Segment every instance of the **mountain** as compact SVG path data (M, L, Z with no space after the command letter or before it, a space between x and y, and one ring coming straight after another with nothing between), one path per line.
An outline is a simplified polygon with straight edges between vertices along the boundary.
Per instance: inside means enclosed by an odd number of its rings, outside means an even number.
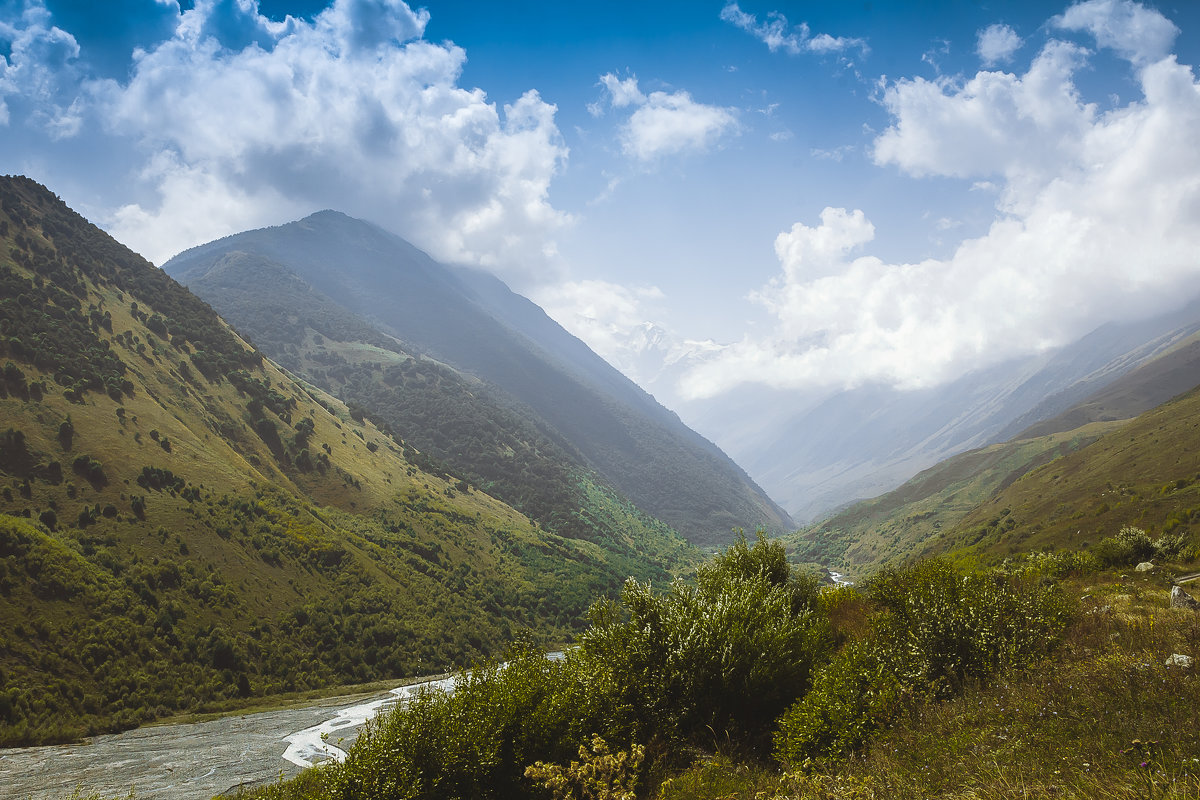
M1132 370L1190 342L1200 329L1200 301L1193 301L1169 313L1145 320L1107 324L1068 346L973 372L947 385L909 392L878 385L861 387L822 397L778 390L745 392L679 407L686 419L727 449L750 474L799 521L819 520L862 499L878 496L897 487L916 474L956 454L1005 441L1040 422L1058 416ZM1129 417L1149 407L1131 397L1117 405L1114 400L1076 420ZM1182 391L1178 375L1161 378L1172 392ZM1167 399L1158 391L1157 402Z
M234 326L299 375L349 400L406 440L419 441L437 458L550 527L574 535L589 535L587 521L563 528L573 517L593 517L585 499L595 491L614 492L699 545L729 542L732 528L787 530L791 520L728 457L554 322L537 306L488 273L439 264L403 240L371 224L328 210L287 225L246 232L186 251L165 264L163 268L212 303ZM442 436L435 441L426 432L445 408L463 424L441 426Z
M557 536L315 387L299 383L236 335L203 301L66 207L50 191L23 177L0 177L0 675L0 744L63 740L249 696L442 671L498 652L523 635L545 645L567 641L595 596L614 593L629 575L661 582L692 564L693 549L662 525L644 524L637 512L598 486L594 506L638 533L589 541Z
M1154 534L1191 532L1200 522L1200 389L1194 389L1129 421L1105 423L1109 429L1092 443L1027 472L983 501L937 537L927 540L913 555L952 552L994 562L1013 552L1062 547L1088 548L1130 524Z
M1178 438L1165 442L1157 435L1153 445L1162 452L1140 458L1141 463L1158 462L1174 453L1176 463L1187 464L1186 450L1195 443L1186 432L1192 410L1185 401L1169 402L1192 391L1200 382L1200 343L1196 334L1187 335L1188 325L1181 325L1175 334L1151 342L1149 348L1158 353L1051 418L1036 423L1007 441L957 455L923 471L890 493L856 504L796 533L793 541L800 557L858 575L886 562L1002 539L1019 528L1018 517L1012 513L1014 488L1068 457L1088 459L1120 437L1119 448L1137 449L1138 420L1152 412L1172 420L1169 424L1183 428ZM1038 408L1052 410L1099 381L1085 382L1042 402ZM1145 476L1117 472L1104 479L1144 488ZM1042 495L1060 504L1076 490L1046 487ZM1186 468L1162 473L1162 482L1191 481ZM1150 510L1137 524L1164 525L1162 515ZM1029 510L1024 518L1057 519L1063 514ZM1070 515L1075 521L1092 514L1075 509ZM1128 446L1122 442L1127 430L1131 432ZM1112 459L1106 455L1102 463L1112 465Z
M1096 423L1073 431L991 445L959 454L919 473L897 488L878 497L856 503L798 531L788 539L798 559L853 576L861 576L886 563L904 561L925 550L927 544L955 526L981 504L1031 470L1095 441L1104 431L1121 423Z

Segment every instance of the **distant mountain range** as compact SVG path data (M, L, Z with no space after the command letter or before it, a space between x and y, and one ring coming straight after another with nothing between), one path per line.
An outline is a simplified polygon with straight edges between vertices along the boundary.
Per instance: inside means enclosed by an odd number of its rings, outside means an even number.
M1200 336L1188 319L1196 308L1192 307L1146 325L1102 329L1106 342L1123 342L1132 330L1145 336L1168 327L1170 332L1156 336L1063 391L1048 397L997 435L1004 435L1040 416L1057 411L1002 441L959 454L928 468L889 493L853 505L797 533L792 539L801 558L861 575L885 562L949 552L993 558L1038 547L1086 547L1130 524L1159 532L1184 531L1200 520L1200 435Z
M1148 320L1107 324L1067 347L970 373L949 384L919 391L903 391L876 385L820 396L754 387L701 402L674 398L684 419L718 443L798 521L813 522L859 500L887 493L920 472L960 452L1006 441L1028 428L1049 433L1046 423L1134 369L1189 342L1200 328L1200 301ZM1176 372L1155 378L1163 384L1139 400L1136 393L1098 401L1078 419L1129 418L1183 389L1195 373L1187 367L1172 367ZM643 364L643 374L662 374L667 381L676 378L687 364L677 364L672 371L657 373ZM652 390L668 396L665 384L649 384ZM668 344L658 344L659 354L669 351Z
M583 537L599 536L587 497L612 490L698 545L726 544L735 528L787 531L792 521L733 461L547 316L541 309L487 273L440 264L402 239L368 223L327 210L288 225L246 232L189 250L165 263L163 268L209 302L240 331L296 375L362 408L369 417L552 529Z

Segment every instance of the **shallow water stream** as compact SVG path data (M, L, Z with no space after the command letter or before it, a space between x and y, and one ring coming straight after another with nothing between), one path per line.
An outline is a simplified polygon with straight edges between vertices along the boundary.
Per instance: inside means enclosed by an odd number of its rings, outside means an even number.
M364 721L425 685L449 687L453 679L403 687L374 695L327 698L304 707L227 717L207 722L147 727L118 734L98 736L82 744L0 749L0 798L19 800L63 800L77 788L106 797L123 797L133 788L136 800L205 800L243 786L251 786L298 774L304 767L345 756L338 746L349 747Z

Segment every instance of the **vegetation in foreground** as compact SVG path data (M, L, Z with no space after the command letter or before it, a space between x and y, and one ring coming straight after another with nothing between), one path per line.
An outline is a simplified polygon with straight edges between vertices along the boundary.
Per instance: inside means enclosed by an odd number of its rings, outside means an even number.
M702 569L694 587L676 583L664 594L630 582L618 603L599 603L578 648L556 663L527 648L516 648L507 667L487 667L465 677L454 695L432 693L367 727L345 763L307 772L300 781L277 784L250 796L270 798L746 798L1119 798L1200 797L1200 711L1196 669L1166 663L1175 653L1200 658L1200 616L1167 605L1169 581L1162 574L1103 567L1090 553L1035 554L992 570L964 574L940 559L883 571L861 588L818 588L789 569L780 546L761 538L753 546L743 540Z

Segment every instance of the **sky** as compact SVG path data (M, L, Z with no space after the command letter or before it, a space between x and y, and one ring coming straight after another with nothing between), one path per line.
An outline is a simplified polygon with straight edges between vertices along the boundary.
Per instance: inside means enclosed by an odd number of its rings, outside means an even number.
M0 173L30 175L127 245L159 264L186 248L238 231L287 222L328 207L379 223L441 259L493 271L659 397L685 402L763 387L812 394L871 384L908 388L935 386L977 369L1068 343L1107 321L1163 311L1200 293L1200 90L1193 66L1200 57L1200 3L1087 0L1079 3L924 0L604 2L317 0L0 0Z

